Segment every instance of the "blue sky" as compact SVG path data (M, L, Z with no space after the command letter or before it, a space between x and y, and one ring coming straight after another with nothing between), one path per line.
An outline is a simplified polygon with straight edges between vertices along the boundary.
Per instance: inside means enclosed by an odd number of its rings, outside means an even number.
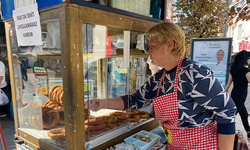
M174 0L174 4L176 1L178 0ZM175 6L174 9L175 11Z

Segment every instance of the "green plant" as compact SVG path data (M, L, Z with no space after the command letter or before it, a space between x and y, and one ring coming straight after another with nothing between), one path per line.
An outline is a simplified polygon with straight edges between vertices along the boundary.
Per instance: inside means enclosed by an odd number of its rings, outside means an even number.
M222 2L219 0L178 0L173 6L176 8L174 12L176 13L176 17L180 18L180 22L178 22L178 25L182 28L185 33L186 39L186 57L190 57L190 43L192 38L203 38L218 37L220 33L224 33L224 28L226 13L226 8L227 4Z

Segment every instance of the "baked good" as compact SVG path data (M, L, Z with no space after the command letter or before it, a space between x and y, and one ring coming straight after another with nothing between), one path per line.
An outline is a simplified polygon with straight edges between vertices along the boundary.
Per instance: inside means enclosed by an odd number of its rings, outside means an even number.
M52 94L56 88L61 87L57 85L56 85L52 87L51 87L49 91L49 95L48 95L50 100L52 100Z
M89 117L90 111L87 109L85 109L85 119L86 121Z
M28 113L29 117L29 124L35 128L37 129L41 129L43 128L43 124L41 112L41 107L39 106L29 106L29 115Z
M54 101L59 104L61 105L60 102L60 95L63 91L63 88L61 87L57 89L59 90L56 92L55 100Z
M63 92L64 94L63 90L59 97L59 101L60 105L64 106L63 101Z
M139 114L140 111L137 109L126 109L125 111L130 115L135 115Z
M65 137L65 129L63 128L58 128L50 130L47 134L50 138L54 139L58 138Z
M54 108L54 110L58 110L59 115L59 119L58 123L64 125L65 124L64 119L64 109L63 108L65 107L61 106L58 106Z
M140 111L139 114L140 118L147 118L151 117L151 114L148 112L144 111Z
M93 119L89 119L85 120L85 125L88 125L93 126L101 124L101 122L103 122L102 118L101 117L97 117Z
M115 124L117 120L117 118L113 115L104 115L103 117L102 115L102 120L108 124Z
M106 125L104 121L101 121L100 124L96 125L85 125L85 132L92 131L102 130L102 129L106 127Z
M44 101L42 105L42 107L46 107L46 106L49 102L51 100L46 100L48 101Z
M38 129L47 128L51 128L57 125L58 123L59 115L58 117L58 112L50 112L48 111L53 110L52 108L36 106L30 106L28 107L33 107L29 109L29 124L35 128Z
M114 115L117 119L127 119L129 115L126 111L117 111L109 113L110 115Z
M117 125L115 124L106 123L106 128L109 128L109 130L117 127Z
M127 119L119 119L120 120L117 120L116 124L119 125L117 124L121 125L129 122L129 120Z
M50 110L54 110L52 108L44 107L42 109L43 127L44 128L51 128L57 125L59 121L59 113L57 112L50 112Z
M136 122L140 120L140 116L138 115L132 115L130 119L129 117L129 121L132 122Z
M63 88L60 86L57 85L52 87L51 88L49 92L49 98L52 102L53 101L54 104L58 104L62 106L63 106L63 97L62 99L63 95Z
M46 107L54 109L55 108L59 106L60 105L56 104L53 103L46 106Z

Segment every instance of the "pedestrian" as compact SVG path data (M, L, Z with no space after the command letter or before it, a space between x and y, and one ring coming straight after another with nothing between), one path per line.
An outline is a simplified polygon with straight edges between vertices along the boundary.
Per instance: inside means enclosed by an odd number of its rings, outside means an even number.
M1 60L0 63L0 88L5 94L5 88L7 85L5 78L5 66L3 62ZM9 115L10 111L10 103L7 104L2 106L0 106L0 117L6 117L8 113Z
M250 127L248 121L248 114L247 110L245 106L245 103L247 95L248 87L248 83L250 83L250 71L248 67L248 62L250 55L250 53L245 50L243 50L236 54L234 61L231 65L229 72L230 72L229 78L225 89L227 92L229 88L232 82L233 82L233 88L231 92L231 96L237 108L237 112L235 113L239 113L244 127L247 133L248 138L250 138Z
M162 123L165 134L168 134L168 143L166 146L167 149L180 149L184 150L191 149L209 149L232 150L233 148L235 133L235 115L236 109L233 101L215 77L210 69L187 58L182 57L185 52L185 34L178 25L170 22L162 22L153 26L147 31L147 35L150 35L150 47L147 53L149 54L155 65L164 68L152 75L139 90L132 94L110 99L93 99L85 103L85 108L88 108L93 111L97 111L103 108L124 110L128 108L137 109L147 106L153 103L156 116Z
M24 80L26 83L28 80L27 76L27 72L25 68L24 67L24 66L19 60L17 55L15 54L13 54L13 70L14 70L13 72L15 81L16 93L16 100L18 108L22 107L24 106L23 101L23 89L25 88L24 84Z
M5 92L5 93L11 102L12 97L11 92L11 86L10 77L10 73L9 69L10 71L8 59L8 55L7 51L3 51L2 53L1 51L1 61L4 63L5 67L5 80L7 84L8 85L4 88Z

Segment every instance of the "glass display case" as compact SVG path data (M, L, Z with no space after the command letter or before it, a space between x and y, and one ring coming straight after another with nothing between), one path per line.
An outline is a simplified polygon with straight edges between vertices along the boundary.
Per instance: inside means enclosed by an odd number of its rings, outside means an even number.
M8 49L11 72L13 94L12 94L15 118L16 137L23 141L26 141L29 146L36 149L105 149L120 142L127 137L141 130L150 130L158 126L158 121L153 115L151 111L151 105L139 110L124 110L102 109L96 112L89 110L88 105L89 100L97 98L100 99L105 99L118 97L132 93L143 85L146 80L147 56L144 51L147 48L145 34L146 29L156 23L150 20L146 20L93 8L66 2L46 8L40 9L42 36L43 45L37 46L18 46L16 36L13 20L10 18L5 20L8 39ZM91 121L100 121L92 126ZM139 114L148 114L146 118ZM138 115L132 116L132 112ZM124 56L128 54L129 58Z
M89 93L98 93L94 94L85 95L85 103L88 105L89 100L94 98L105 99L119 97L130 94L132 90L138 89L146 80L146 68L147 64L146 62L147 58L139 58L142 57L147 57L143 49L140 49L144 43L141 39L135 38L140 34L131 30L129 35L130 39L129 41L125 41L124 29L121 29L107 26L92 24L88 24L82 23L82 29L83 43L84 67L89 68L85 70L84 80L87 88L92 92ZM151 119L150 115L144 118L142 114L151 114L151 108L150 106L140 110L135 109L127 110L102 109L96 112L89 111L89 115L85 122L86 131L85 135L87 138L86 143L95 147L99 144L111 139L127 132L133 128L137 127L147 122ZM124 66L126 62L123 56L124 44L128 44L132 54L129 59L129 67ZM102 121L98 120L101 118Z

